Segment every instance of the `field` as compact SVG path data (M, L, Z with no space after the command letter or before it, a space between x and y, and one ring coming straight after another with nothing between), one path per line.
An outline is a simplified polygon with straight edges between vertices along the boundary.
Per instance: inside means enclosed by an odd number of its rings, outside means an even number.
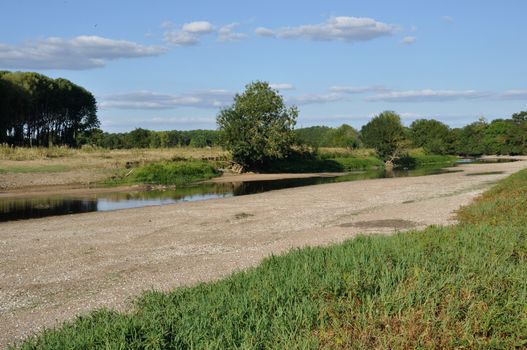
M527 236L524 228L527 223L527 171L523 170L500 183L458 214L460 223L451 227L430 227L424 230L385 236L362 236L335 246L297 249L283 256L272 256L256 267L217 282L176 289L168 293L149 292L136 301L130 313L101 310L28 340L20 348L62 349L71 348L293 348L392 348L396 349L415 348L523 348L527 343L527 291L524 283L527 278ZM465 175L457 173L432 177L428 181L452 178L459 184ZM342 192L344 183L325 186ZM412 183L413 179L397 179L398 183ZM415 194L419 186L414 183L410 187ZM486 165L487 169L503 167ZM304 193L299 189L290 193Z
M95 148L72 149L63 147L41 148L15 148L0 146L0 189L6 190L21 189L25 187L42 187L53 185L80 187L97 185L121 179L128 173L131 168L139 167L150 163L178 160L223 159L227 158L227 153L218 148L184 148L150 149L111 150Z
M0 190L7 192L52 192L57 190L130 185L145 183L152 183L164 185L175 185L202 180L206 180L218 175L230 165L228 153L220 148L195 148L189 147L149 149L111 150L89 147L74 149L65 147L35 148L14 148L0 145ZM383 162L375 156L375 152L370 149L320 148L316 154L307 158L295 158L278 161L266 165L264 172L275 173L343 172L379 168L383 168ZM451 164L455 158L450 156L428 156L419 153L415 157L417 166L440 165L444 166Z

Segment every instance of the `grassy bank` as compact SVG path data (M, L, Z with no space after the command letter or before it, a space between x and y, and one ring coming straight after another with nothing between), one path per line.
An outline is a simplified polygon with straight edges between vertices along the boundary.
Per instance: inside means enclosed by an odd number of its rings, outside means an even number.
M262 172L277 173L294 173L317 172L345 172L361 170L365 170L380 169L384 167L384 162L374 155L369 154L339 153L338 152L326 153L321 153L323 152L305 157L292 157L287 159L274 161L269 163L264 166ZM424 167L442 167L453 166L457 160L457 156L443 155L429 155L420 154L416 155L410 155L397 161L396 167L412 169Z
M216 176L220 175L219 171L212 165L208 162L200 161L180 161L178 162L170 162L149 164L134 170L136 170L134 174L129 179L124 181L130 182L150 184L173 185L177 185L186 184L202 180L206 180Z
M423 231L397 234L390 236L363 236L336 246L298 249L283 256L269 258L257 267L214 283L206 283L190 288L179 288L169 293L149 292L136 301L133 312L126 314L103 310L82 317L55 330L48 330L20 345L24 349L117 348L145 349L220 348L338 348L376 349L439 348L443 349L476 348L510 349L527 347L527 217L527 169L506 179L459 213L460 224L447 228L431 227Z
M399 166L403 167L412 168L424 167L437 166L451 166L455 165L457 158L456 156L448 155L412 155L402 158L399 162Z

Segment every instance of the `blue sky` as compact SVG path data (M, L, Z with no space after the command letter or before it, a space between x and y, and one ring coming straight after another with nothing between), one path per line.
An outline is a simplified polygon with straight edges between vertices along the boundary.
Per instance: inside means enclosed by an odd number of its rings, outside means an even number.
M245 84L255 80L268 81L279 90L289 104L296 104L301 112L296 126L349 124L359 128L374 115L386 110L396 110L407 125L420 117L435 118L455 127L474 121L481 116L491 119L510 116L514 112L527 109L527 28L524 24L527 2L522 0L482 1L461 0L453 1L334 1L195 1L190 2L157 0L146 1L2 0L1 8L4 15L0 24L0 69L37 71L53 77L64 77L87 88L97 97L102 128L107 131L125 131L140 127L158 130L204 128L213 130L218 109L231 103L234 93L243 91Z

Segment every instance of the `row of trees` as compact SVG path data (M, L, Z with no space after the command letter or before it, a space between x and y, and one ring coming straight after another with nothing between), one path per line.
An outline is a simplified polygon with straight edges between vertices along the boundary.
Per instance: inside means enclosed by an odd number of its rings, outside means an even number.
M485 154L497 154L508 155L527 154L527 111L516 113L509 119L497 119L489 122L483 118L462 128L451 128L442 122L432 119L420 119L415 121L408 127L404 127L401 123L400 117L394 112L387 111L372 119L360 132L345 123L336 129L324 126L316 126L294 130L298 142L315 148L322 147L347 147L354 148L379 146L378 142L385 144L397 144L408 147L422 147L428 154L454 154L475 156ZM380 142L386 139L391 142Z
M104 148L115 149L146 148L157 148L180 147L209 147L219 145L219 132L215 130L198 130L180 131L176 130L168 131L153 131L141 128L138 128L126 133L108 133L98 129L93 129L80 135L78 142L81 145L91 145Z
M453 154L475 156L486 154L511 155L527 154L527 112L516 113L509 119L496 119L489 123L483 118L462 128L451 128L437 120L429 119L420 119L413 122L408 129L401 124L400 117L394 112L386 111L375 117L361 129L360 137L365 146L376 148L380 156L385 159L409 147L422 147L428 154Z
M106 148L149 148L184 146L203 147L221 145L232 152L234 160L249 166L255 166L268 160L287 157L296 143L315 147L373 147L384 160L409 147L422 147L430 154L451 154L470 155L493 154L527 154L527 112L516 113L510 119L499 119L489 122L481 119L462 128L452 128L436 120L418 119L408 127L404 127L399 116L394 112L386 111L375 117L359 131L346 124L336 128L318 126L294 130L298 111L296 107L287 107L280 95L265 82L255 82L247 85L244 93L236 95L232 105L221 110L217 118L218 130L166 131L152 131L139 128L127 133L106 133L99 129L96 101L93 95L83 88L65 79L53 79L37 73L0 71L0 143L25 146L47 146L51 144L75 146L88 144Z
M66 79L53 79L41 74L30 72L18 72L0 71L0 143L22 146L47 146L51 144L76 146L78 137L81 133L99 126L96 101L94 97L90 92Z
M248 85L244 93L235 95L233 104L219 113L217 119L222 143L232 154L234 161L250 168L257 168L269 160L285 158L292 154L295 141L315 147L325 146L334 147L357 147L364 146L374 148L381 159L392 161L404 156L410 147L421 147L430 154L451 154L470 155L493 154L527 154L527 112L516 113L509 119L498 119L489 123L483 118L462 128L453 129L436 120L419 119L413 122L409 128L402 126L400 115L389 110L376 116L361 128L360 133L347 124L335 129L326 127L314 127L293 131L299 111L294 107L287 108L281 96L265 82L255 82Z

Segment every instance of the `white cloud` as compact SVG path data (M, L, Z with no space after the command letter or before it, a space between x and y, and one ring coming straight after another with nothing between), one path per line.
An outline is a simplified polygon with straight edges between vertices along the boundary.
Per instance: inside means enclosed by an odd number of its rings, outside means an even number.
M206 21L196 21L184 24L179 28L173 28L175 27L173 23L168 21L166 21L161 24L163 28L167 29L164 34L164 41L170 45L179 46L190 46L198 44L200 39L202 35L208 34L214 31L214 26L210 22Z
M247 37L247 35L243 33L235 32L234 33L234 29L240 24L236 23L232 23L221 27L218 31L218 41L223 42L227 42L238 41Z
M426 89L422 90L393 91L376 95L366 98L367 101L401 102L438 102L465 99L477 99L492 96L492 94L487 92L480 92L473 90L465 90L461 91L451 90L439 90Z
M501 94L500 99L509 100L527 100L527 90L507 90Z
M293 90L294 88L295 87L291 84L287 83L271 83L270 86L271 88L279 90Z
M450 16L444 16L443 15L442 20L448 23L452 23L454 22L454 18Z
M211 23L207 21L196 21L194 22L187 23L178 28L177 28L170 22L163 22L162 25L166 30L164 34L164 41L175 46L190 46L198 44L202 36L207 34L214 33L218 34L218 42L228 42L237 41L243 39L248 36L246 34L233 31L239 24L237 23L233 23L217 28Z
M187 23L182 26L182 30L189 33L202 34L209 33L213 31L213 26L210 22L206 21L197 21L193 22Z
M18 69L63 69L78 70L102 67L109 61L127 58L147 57L160 55L166 52L166 48L155 46L145 46L131 41L109 39L97 36L78 36L71 39L52 37L41 40L27 42L21 45L14 45L0 44L0 67Z
M273 30L262 27L257 27L255 31L256 34L262 36L274 37L275 36L275 32Z
M150 122L153 124L173 125L190 124L214 124L216 121L216 119L212 117L153 117Z
M195 34L183 31L177 30L173 30L165 32L164 37L165 42L177 46L188 46L195 45L199 43L199 36Z
M416 42L417 38L414 36L406 36L401 40L401 44L406 45L410 45Z
M352 94L359 94L377 92L387 92L391 90L383 86L370 86L362 87L340 86L333 86L329 88L331 92L339 93Z
M256 34L263 36L270 36L280 38L303 39L329 41L330 40L341 40L349 42L354 42L371 40L376 38L393 34L399 28L396 26L379 22L371 18L338 16L340 17L330 17L326 22L312 25L303 25L296 27L284 27L273 30L261 27L256 29Z
M180 107L213 108L218 108L231 104L234 93L224 90L207 90L192 93L180 94L171 94L159 93L148 91L143 91L114 94L100 97L101 102L99 106L103 109L135 109L146 110L155 109L159 110L168 109L174 109Z
M302 105L311 104L321 104L339 101L344 99L346 97L339 93L330 93L326 94L309 94L291 97L285 99L288 104Z

